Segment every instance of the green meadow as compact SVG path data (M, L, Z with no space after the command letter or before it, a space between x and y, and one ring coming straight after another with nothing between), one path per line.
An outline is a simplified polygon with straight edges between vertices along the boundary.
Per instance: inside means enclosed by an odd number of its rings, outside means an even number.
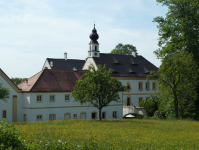
M35 145L33 144L41 145L40 149L52 149L58 145L64 149L82 149L85 145L91 149L157 149L167 149L171 150L176 149L199 149L199 121L168 120L162 120L140 119L133 119L113 120L104 120L101 122L97 120L74 120L52 121L37 122L21 123L15 123L15 128L21 132L21 136L25 141L23 143Z

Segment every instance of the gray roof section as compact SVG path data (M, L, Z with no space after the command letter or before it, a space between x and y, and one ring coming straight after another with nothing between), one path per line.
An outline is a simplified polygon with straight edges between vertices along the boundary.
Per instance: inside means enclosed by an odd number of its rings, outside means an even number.
M111 76L120 77L146 77L149 73L151 71L158 71L158 68L143 57L142 56L138 56L134 57L133 55L112 54L102 53L100 53L100 57L93 57L94 60L97 65L101 64L102 66L105 64L107 64L107 69L109 68L113 69L113 72Z
M53 68L51 69L73 69L75 66L78 70L80 69L81 71L85 62L85 60L71 59L66 59L68 60L63 59L59 59L47 58L47 59L50 65L50 61L53 61Z

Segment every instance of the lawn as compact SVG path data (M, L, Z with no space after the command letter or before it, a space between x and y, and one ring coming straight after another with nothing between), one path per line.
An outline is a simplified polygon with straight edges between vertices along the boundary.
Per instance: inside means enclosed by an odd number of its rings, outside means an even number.
M97 120L73 120L53 121L22 123L15 123L16 129L20 131L23 139L28 143L43 143L47 144L48 142L57 143L64 143L66 142L75 145L79 145L81 149L82 143L87 143L91 137L95 139L98 146L103 149L148 149L146 148L153 149L199 149L199 122L195 121L186 121L178 120L180 121L171 120L173 121L163 120L135 119L129 120L121 120L104 120L101 122Z

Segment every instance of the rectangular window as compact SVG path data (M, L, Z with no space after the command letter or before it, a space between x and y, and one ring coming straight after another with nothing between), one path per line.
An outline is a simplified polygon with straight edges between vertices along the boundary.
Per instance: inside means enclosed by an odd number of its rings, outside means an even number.
M70 113L65 113L64 115L64 119L70 119L71 117L70 118Z
M51 121L56 120L56 115L54 114L50 114L49 117L50 122Z
M146 89L147 91L150 90L150 83L148 82L146 82Z
M91 115L92 119L96 119L97 115L97 113L96 112L92 112Z
M113 118L117 118L117 111L113 111Z
M70 101L70 96L71 95L67 94L65 96L65 101Z
M42 95L37 95L37 102L42 102Z
M142 91L143 89L143 83L141 82L139 82L139 90Z
M152 85L152 90L155 90L156 88L156 82L153 82Z
M139 103L143 101L143 97L139 97Z
M102 112L102 119L105 119L106 117L106 112Z
M50 102L55 102L55 95L50 95Z
M43 121L43 116L41 115L37 115L37 121Z
M77 114L73 114L73 119L77 119Z
M6 110L3 110L2 114L3 118L5 118L6 120L7 116Z
M26 114L24 114L23 119L24 122L28 121L27 120Z

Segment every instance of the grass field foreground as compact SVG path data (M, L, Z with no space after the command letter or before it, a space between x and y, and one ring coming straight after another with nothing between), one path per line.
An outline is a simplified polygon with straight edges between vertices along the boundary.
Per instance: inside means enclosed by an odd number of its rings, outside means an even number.
M145 119L121 120L104 120L101 122L97 120L74 120L52 121L36 122L24 123L16 123L15 126L22 134L22 138L28 143L44 143L53 142L55 143L59 141L64 142L70 143L81 147L84 142L88 142L91 137L97 140L97 144L102 148L115 149L173 149L199 149L199 122L195 121L183 121L181 120L177 121L153 120Z

